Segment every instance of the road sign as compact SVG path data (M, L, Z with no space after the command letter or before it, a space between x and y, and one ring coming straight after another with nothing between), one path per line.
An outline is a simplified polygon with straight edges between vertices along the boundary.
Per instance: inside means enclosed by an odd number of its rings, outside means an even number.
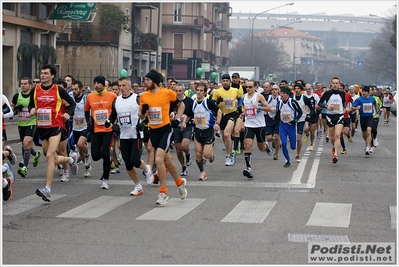
M79 3L80 2L76 2L74 3L58 3L54 11L51 15L49 19L54 20L88 20L90 15L91 11L95 9L97 5L97 3L90 2L86 3L85 2Z
M363 66L364 65L364 61L362 60L358 60L357 63L358 66Z
M312 59L306 59L306 65L312 65Z

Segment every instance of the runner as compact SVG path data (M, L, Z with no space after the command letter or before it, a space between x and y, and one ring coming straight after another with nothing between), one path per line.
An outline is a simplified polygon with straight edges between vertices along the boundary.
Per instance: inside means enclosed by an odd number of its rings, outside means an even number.
M296 127L297 119L302 116L302 110L297 101L292 98L292 93L290 89L286 87L281 87L281 100L277 106L276 114L280 119L280 129L279 127L281 145L282 149L286 162L284 165L286 168L291 166L289 153L287 147L287 136L290 142L290 147L292 150L296 150L297 138L297 134Z
M378 110L378 106L374 97L370 97L370 87L365 85L362 89L362 96L357 99L352 106L352 110L359 109L360 119L360 124L363 138L365 142L365 154L369 156L371 152L372 140L372 133L371 135L373 124L373 118L374 112ZM378 119L378 112L376 116Z
M125 163L126 169L129 176L135 185L134 189L130 193L130 195L137 196L143 194L144 191L140 182L135 168L139 168L143 170L145 174L147 184L151 184L153 180L152 169L141 159L142 149L142 140L144 127L138 117L139 103L138 105L139 99L137 94L131 92L132 85L129 77L120 77L118 83L121 93L113 102L112 107L112 111L109 118L105 123L105 128L112 128L114 120L118 119L120 127L120 144L122 156Z
M252 167L252 148L254 139L256 135L256 137L258 148L261 152L266 151L265 136L265 128L266 124L264 114L264 112L272 111L272 108L270 107L262 94L255 92L255 84L253 80L249 80L245 83L247 91L243 98L244 112L239 116L242 118L246 117L244 122L245 128L244 140L245 148L245 158L246 170L245 168L242 174L248 178L253 178Z
M24 77L20 80L21 92L15 94L12 99L11 106L14 110L14 114L18 114L18 128L20 139L22 143L22 155L23 161L20 162L19 167L18 173L21 177L25 178L27 175L28 165L32 154L34 157L33 162L33 166L37 167L42 153L39 149L37 152L33 147L33 140L36 133L36 116L30 116L29 111L29 104L31 96L32 91L32 83L31 79L27 77Z
M103 159L103 172L100 180L102 181L101 188L104 189L109 189L109 179L111 163L110 156L110 149L113 142L114 132L118 132L118 127L115 123L113 128L106 128L105 123L112 110L112 104L117 95L111 91L108 91L105 85L105 77L99 75L94 78L94 87L95 91L91 93L87 96L86 102L84 107L85 117L87 125L87 131L91 133L91 155L93 160L96 161Z
M194 133L194 142L196 154L196 162L200 172L199 176L199 180L205 181L208 177L204 170L203 157L205 157L210 163L214 163L215 157L213 151L213 147L215 139L214 135L214 131L218 131L220 127L220 123L222 114L218 106L210 99L205 97L205 84L199 82L196 86L197 99L191 104L187 113L187 118L184 119L187 124L193 117L195 122Z
M229 74L224 74L222 77L222 87L216 90L213 95L213 99L218 105L222 113L222 117L221 121L220 128L222 134L222 138L226 149L226 155L225 166L233 166L235 163L235 158L236 154L232 150L232 136L233 132L238 116L242 111L242 99L238 89L231 87L231 80Z
M332 163L338 163L337 151L339 151L340 145L340 138L343 127L343 119L344 107L346 107L345 98L345 93L339 90L340 85L340 81L338 77L332 77L332 88L324 93L321 98L318 104L321 108L326 108L326 119L328 127L329 135L331 139L332 149Z
M54 175L55 165L69 163L70 165L72 174L76 175L78 171L77 158L77 154L72 151L69 157L59 156L56 152L59 147L60 143L68 138L66 127L66 123L73 115L76 105L73 100L63 88L52 83L56 74L56 69L52 65L46 64L41 69L40 78L42 84L37 84L31 97L29 107L31 116L37 116L37 127L42 144L43 149L46 153L47 164L46 179L46 187L35 190L37 195L47 202L51 202L51 188ZM64 101L69 105L65 106Z
M305 137L304 142L306 143L308 140L309 132L310 134L310 138L309 151L313 151L314 149L314 144L317 132L317 127L319 119L319 115L316 109L316 105L317 106L320 99L318 95L312 92L312 88L310 84L309 83L305 85L306 93L304 94L310 101L314 111L313 115L311 115L307 116L305 120L306 120L304 132L305 132Z
M276 115L276 110L278 105L281 100L280 94L280 89L278 85L273 85L271 90L272 94L268 96L267 101L272 111L265 112L265 120L266 126L265 130L266 140L266 153L268 148L274 148L273 159L278 161L278 152L280 148L280 137L279 133L280 123L280 117Z
M155 150L155 157L160 185L158 197L156 204L160 205L164 204L169 200L168 191L166 184L166 171L165 166L168 168L175 182L182 200L186 198L187 194L186 183L186 179L179 177L176 167L169 153L169 146L172 140L173 134L173 128L179 127L178 126L184 111L184 103L177 99L176 93L172 90L161 88L159 86L161 82L161 74L155 70L152 70L145 75L144 82L147 90L140 95L140 107L139 116L142 121L148 116L150 127L150 137L151 143ZM170 103L175 103L179 108L174 121L170 122Z

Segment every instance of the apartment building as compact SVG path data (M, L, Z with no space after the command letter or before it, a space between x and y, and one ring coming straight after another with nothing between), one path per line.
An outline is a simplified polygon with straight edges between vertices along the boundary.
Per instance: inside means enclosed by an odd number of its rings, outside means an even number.
M2 67L2 86L3 94L10 99L18 90L20 77L33 77L39 75L40 69L43 64L55 62L55 58L56 34L61 32L61 28L55 21L47 19L54 8L56 3L38 3L22 2L20 3L2 2L2 22L3 26L2 31L3 60Z

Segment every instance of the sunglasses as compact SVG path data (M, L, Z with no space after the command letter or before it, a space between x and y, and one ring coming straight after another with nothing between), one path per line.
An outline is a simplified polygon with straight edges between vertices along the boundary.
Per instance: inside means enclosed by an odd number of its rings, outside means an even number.
M33 81L33 83L40 83L40 81Z

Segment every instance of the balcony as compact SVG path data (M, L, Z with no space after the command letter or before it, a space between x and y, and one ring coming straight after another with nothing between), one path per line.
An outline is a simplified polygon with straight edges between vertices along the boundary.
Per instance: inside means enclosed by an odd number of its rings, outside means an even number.
M163 47L161 51L166 52L173 53L173 59L183 59L194 58L201 59L205 62L215 62L216 60L216 56L214 53L198 49L183 49L167 48Z
M162 16L163 22L163 26L166 27L181 27L185 26L186 27L188 26L196 28L201 29L204 27L209 29L211 27L209 19L205 18L204 16L190 15L183 15L167 14L163 14Z
M62 45L65 44L81 44L86 43L101 45L112 45L119 46L119 39L120 31L113 29L108 29L101 27L85 26L83 27L78 27L66 28L61 32L57 38L57 43Z
M158 37L156 34L150 33L146 33L148 34L136 34L134 38L134 47L135 51L141 52L148 51L156 51L158 50L158 46L161 42L161 38L159 42L158 41Z

